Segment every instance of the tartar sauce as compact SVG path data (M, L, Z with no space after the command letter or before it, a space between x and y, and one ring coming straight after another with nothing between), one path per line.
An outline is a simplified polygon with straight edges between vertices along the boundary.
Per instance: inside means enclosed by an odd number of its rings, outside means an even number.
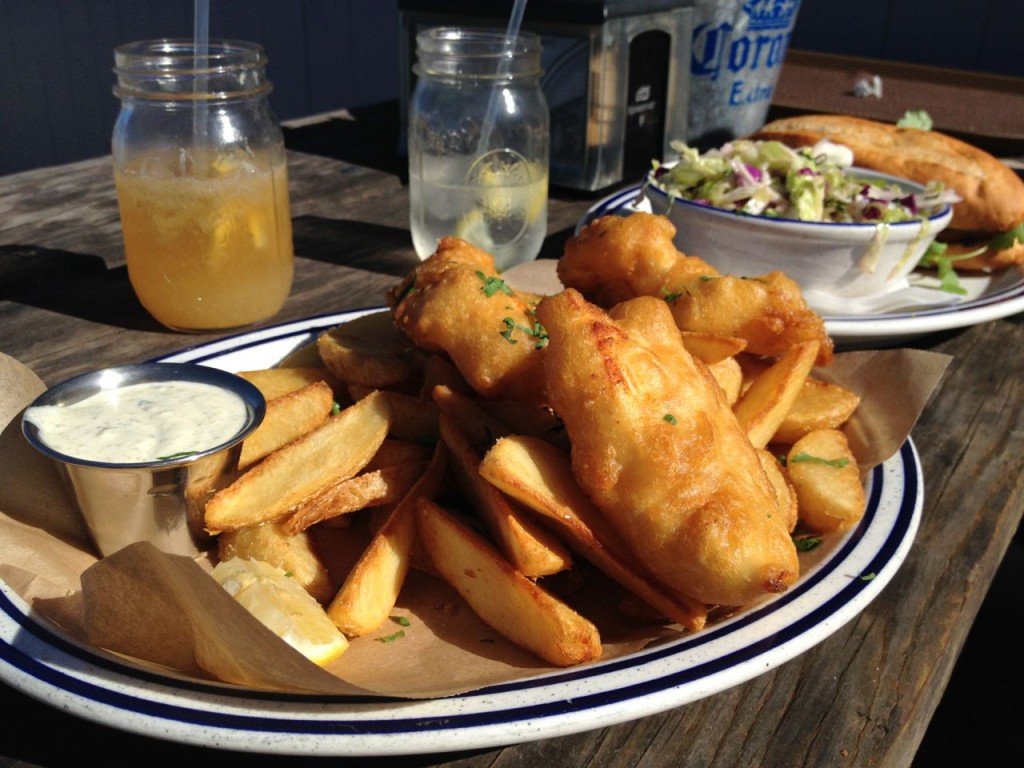
M226 442L239 433L248 419L244 400L234 393L210 384L184 381L161 381L135 384L103 391L72 404L37 406L26 409L25 419L37 427L39 439L54 450L71 457L91 461L122 464L145 463L206 450Z

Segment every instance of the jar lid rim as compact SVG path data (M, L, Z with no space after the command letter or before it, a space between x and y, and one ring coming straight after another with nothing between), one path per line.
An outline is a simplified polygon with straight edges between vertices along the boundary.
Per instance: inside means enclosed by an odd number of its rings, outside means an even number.
M154 71L169 72L173 71L216 72L238 67L266 66L267 57L263 46L257 43L230 39L211 39L205 52L198 51L194 40L190 38L160 38L158 39L137 41L120 45L114 49L115 61L115 71L135 72L140 71Z

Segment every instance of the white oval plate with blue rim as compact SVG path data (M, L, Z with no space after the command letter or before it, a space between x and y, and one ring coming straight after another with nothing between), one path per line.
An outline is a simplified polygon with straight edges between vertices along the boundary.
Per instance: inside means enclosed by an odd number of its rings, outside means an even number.
M846 348L873 346L889 346L932 333L953 330L1005 317L1024 311L1024 269L1011 267L990 274L962 275L960 281L967 293L961 297L919 287L906 289L904 299L920 302L916 306L889 311L881 310L853 313L833 313L826 309L821 310L828 331L839 347ZM595 219L606 215L628 215L638 210L650 210L641 198L642 184L635 184L613 193L591 206L577 224L576 231ZM894 292L888 300L900 301L900 292ZM934 297L934 303L929 303L929 297ZM928 278L922 277L922 282L929 282Z
M0 677L14 688L77 716L126 731L183 743L267 754L357 756L430 753L491 747L581 732L647 716L706 697L767 672L821 642L864 609L896 573L915 537L923 503L923 480L916 450L909 439L897 454L869 473L867 513L860 525L846 535L827 538L821 547L802 556L803 574L789 591L697 633L659 644L628 656L497 685L449 698L418 700L267 693L159 674L77 642L34 613L9 586L0 581ZM162 360L197 363L235 371L271 366L313 340L319 331L363 313L354 312L320 316L246 333L186 349Z

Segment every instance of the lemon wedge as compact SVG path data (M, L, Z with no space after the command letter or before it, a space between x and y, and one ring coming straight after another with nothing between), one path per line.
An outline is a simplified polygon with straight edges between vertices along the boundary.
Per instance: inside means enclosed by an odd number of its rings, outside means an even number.
M320 604L296 581L284 571L265 562L235 557L221 562L213 570L212 575L234 598L263 624L294 648L316 664L323 666L338 658L348 647L348 641L328 616Z

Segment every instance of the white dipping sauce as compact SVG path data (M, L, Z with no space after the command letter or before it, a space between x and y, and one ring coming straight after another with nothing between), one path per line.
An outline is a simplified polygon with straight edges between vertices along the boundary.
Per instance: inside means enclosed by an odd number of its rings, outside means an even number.
M37 427L39 439L54 450L75 458L98 462L122 464L144 463L207 450L228 441L240 432L248 420L245 401L237 394L209 384L185 381L162 381L135 384L102 391L74 404L29 407L24 418Z

